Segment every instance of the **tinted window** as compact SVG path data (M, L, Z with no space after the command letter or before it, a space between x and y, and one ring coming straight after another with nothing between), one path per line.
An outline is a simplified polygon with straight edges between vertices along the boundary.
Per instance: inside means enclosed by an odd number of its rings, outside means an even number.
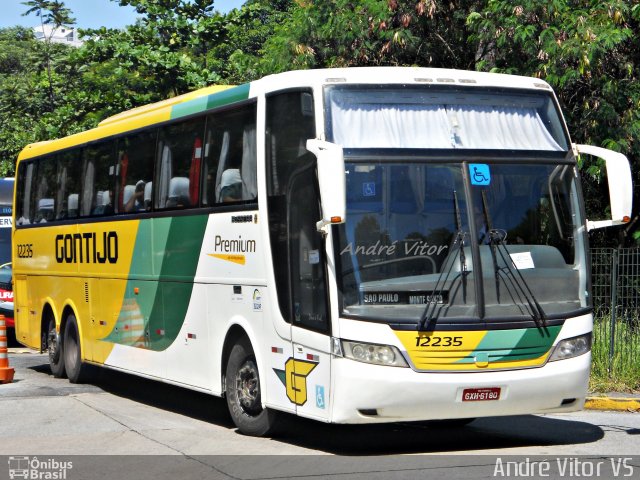
M114 166L114 141L101 144L95 145L86 148L84 152L85 159L83 169L84 188L82 193L81 210L81 216L102 215L108 215L113 214L114 180L115 167Z
M202 160L202 136L204 132L204 117L168 126L160 130L158 149L159 176L157 186L158 208L178 208L197 207L199 203L200 177Z
M35 223L43 223L51 221L55 219L56 183L56 161L54 156L49 156L38 161L37 168L37 178L35 184L35 215L33 219Z
M57 155L58 163L56 189L57 187L55 206L56 204L55 218L59 220L78 217L80 210L81 177L79 173L81 170L81 153L80 148Z
M157 134L157 129L128 136L118 140L118 191L117 212L125 213L150 210L152 202L152 184Z
M326 332L329 328L326 295L324 240L315 225L320 216L319 199L316 176L315 158L305 147L307 139L315 138L315 128L312 95L306 92L290 92L269 97L267 101L267 129L266 134L268 203L271 247L280 309L284 319L297 325Z
M32 212L31 205L35 166L34 162L21 162L18 172L18 180L16 200L16 221L17 225L23 225L32 223Z
M238 202L255 200L257 196L256 123L256 110L255 103L235 110L213 114L208 117L207 122L203 191L203 204L208 205Z

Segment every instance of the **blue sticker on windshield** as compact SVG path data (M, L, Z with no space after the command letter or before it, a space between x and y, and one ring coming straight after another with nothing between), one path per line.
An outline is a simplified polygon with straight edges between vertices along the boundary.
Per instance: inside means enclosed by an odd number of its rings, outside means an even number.
M366 182L362 184L363 188L363 195L364 197L368 197L375 196L376 194L376 184L373 182Z
M486 164L469 164L469 171L472 185L486 186L490 184L491 180L490 167Z

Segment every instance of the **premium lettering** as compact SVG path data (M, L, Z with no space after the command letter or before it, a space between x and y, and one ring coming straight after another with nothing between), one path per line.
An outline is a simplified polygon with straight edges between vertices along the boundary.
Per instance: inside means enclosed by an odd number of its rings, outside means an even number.
M237 239L230 240L224 239L220 236L218 234L215 238L214 247L216 252L233 253L256 253L256 240L244 240L240 237Z
M115 264L118 260L118 237L115 231L99 233L91 232L73 234L57 235L55 239L55 249L56 261L59 263L97 263L101 264L108 263Z

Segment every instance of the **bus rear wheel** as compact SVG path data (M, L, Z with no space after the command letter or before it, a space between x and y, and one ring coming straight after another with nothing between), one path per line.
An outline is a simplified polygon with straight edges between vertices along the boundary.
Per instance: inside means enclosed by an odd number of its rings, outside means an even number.
M48 323L47 332L47 347L50 367L52 374L55 378L63 378L65 375L65 367L63 355L63 344L61 336L58 333L56 329L56 324L54 319L50 318Z
M63 351L64 361L64 365L68 378L71 383L82 383L85 379L88 366L82 362L80 338L76 319L74 315L69 315L66 323L64 335L64 347Z
M248 341L242 340L232 347L226 370L226 401L233 421L241 433L252 436L263 436L273 432L276 422L277 412L262 407L259 373L255 356Z

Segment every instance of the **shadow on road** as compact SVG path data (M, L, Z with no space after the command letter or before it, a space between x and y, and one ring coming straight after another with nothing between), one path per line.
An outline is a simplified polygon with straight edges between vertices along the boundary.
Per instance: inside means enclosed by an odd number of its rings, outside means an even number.
M479 419L464 427L449 428L436 422L402 423L375 425L330 425L288 415L284 415L281 432L273 439L301 447L340 455L377 455L460 452L535 446L547 446L592 443L604 437L603 429L588 423L557 418L529 415L485 418ZM108 393L230 429L234 428L223 399L127 374L106 369L95 368L92 384ZM37 372L51 375L47 364L27 367Z

